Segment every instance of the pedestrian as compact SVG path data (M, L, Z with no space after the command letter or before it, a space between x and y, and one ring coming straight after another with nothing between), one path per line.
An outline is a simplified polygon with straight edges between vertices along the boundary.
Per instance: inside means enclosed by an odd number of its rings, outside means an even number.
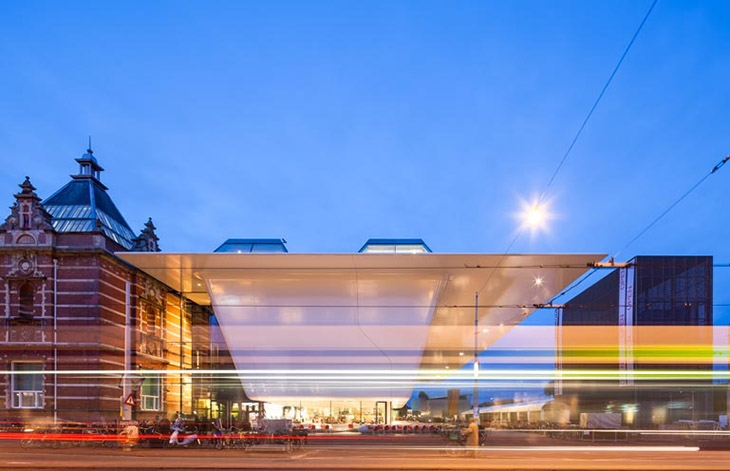
M476 459L478 450L479 442L479 427L475 421L474 417L471 417L466 431L466 445L471 453L469 454Z
M128 422L125 426L123 430L119 434L123 440L123 451L130 451L132 447L137 446L139 439L139 430L138 426L136 422Z

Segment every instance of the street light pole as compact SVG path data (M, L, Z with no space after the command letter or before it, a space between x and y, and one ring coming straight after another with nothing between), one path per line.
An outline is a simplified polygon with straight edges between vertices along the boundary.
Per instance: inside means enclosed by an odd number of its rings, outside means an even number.
M479 295L477 291L475 293L474 329L474 349L473 353L474 357L473 359L474 377L473 409L473 417L475 422L479 425L479 402L478 395L479 391L478 384L479 369L478 350L478 303Z

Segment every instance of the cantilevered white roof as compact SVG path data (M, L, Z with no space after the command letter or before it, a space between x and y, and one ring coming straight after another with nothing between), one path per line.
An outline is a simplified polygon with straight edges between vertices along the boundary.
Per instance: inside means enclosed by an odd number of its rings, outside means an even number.
M124 252L116 254L201 305L212 304L248 397L267 402L295 403L302 400L355 399L392 401L395 408L407 402L419 371L454 371L472 359L476 339L478 351L485 349L588 270L591 263L604 259L604 254L495 255L483 254L326 254L254 253L173 254ZM478 329L475 329L475 312L478 316Z

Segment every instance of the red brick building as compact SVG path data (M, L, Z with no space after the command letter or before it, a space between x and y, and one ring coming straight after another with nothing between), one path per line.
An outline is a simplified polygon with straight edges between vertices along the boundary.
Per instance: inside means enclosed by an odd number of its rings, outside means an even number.
M138 419L169 416L178 411L189 413L204 406L211 396L206 382L191 370L208 367L209 349L208 322L209 308L198 306L183 298L173 289L152 278L114 255L121 251L160 251L151 218L136 237L111 199L100 179L102 169L90 149L78 161L79 171L66 185L42 202L27 176L0 229L0 420L17 419L25 420L44 419L95 421L134 417Z

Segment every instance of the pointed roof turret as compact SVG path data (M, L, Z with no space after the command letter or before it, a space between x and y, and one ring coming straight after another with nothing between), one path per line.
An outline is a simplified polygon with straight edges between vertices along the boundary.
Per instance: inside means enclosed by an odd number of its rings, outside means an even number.
M121 214L107 192L107 187L101 183L100 174L104 170L98 163L90 147L86 153L76 160L79 164L79 174L71 176L72 180L44 201L43 205L53 218L53 226L57 232L66 233L85 233L94 232L99 230L108 237L126 249L131 250L134 246L134 233Z
M109 189L100 182L100 173L105 170L98 164L97 160L93 155L93 151L90 145L85 154L84 154L79 158L75 159L79 164L79 174L71 177L77 179L93 179L105 190Z

